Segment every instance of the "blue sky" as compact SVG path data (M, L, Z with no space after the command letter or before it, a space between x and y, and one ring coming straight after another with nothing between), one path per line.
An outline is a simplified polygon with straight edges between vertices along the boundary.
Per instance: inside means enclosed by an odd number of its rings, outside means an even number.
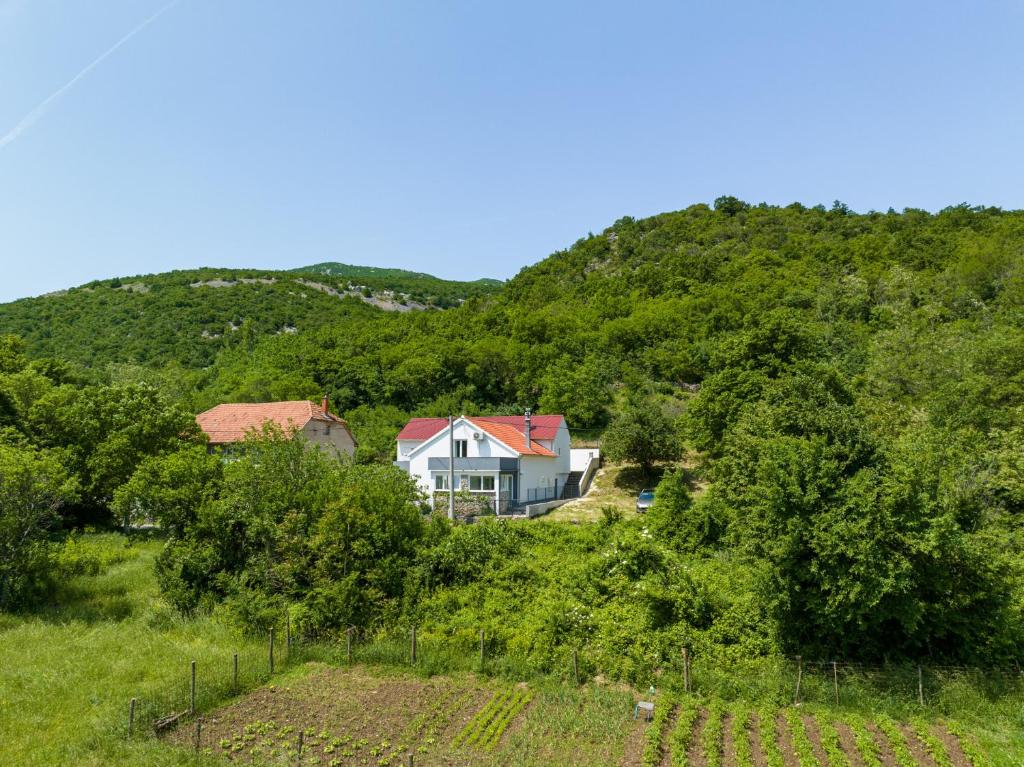
M272 2L261 0L180 0L49 103L24 130L15 127L109 48L164 6L167 0L0 0L0 137L0 246L0 301L97 279L205 265L285 268L326 260L424 270L447 278L505 277L625 215L643 216L731 194L753 202L827 204L838 198L857 210L916 207L934 210L964 201L1012 208L1024 207L1024 6L1017 2L638 2Z

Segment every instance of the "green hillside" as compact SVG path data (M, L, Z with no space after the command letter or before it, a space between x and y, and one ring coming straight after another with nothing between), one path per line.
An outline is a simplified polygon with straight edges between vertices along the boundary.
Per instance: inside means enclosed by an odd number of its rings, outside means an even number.
M253 624L295 603L318 635L351 623L381 630L417 620L439 636L487 623L502 646L542 665L572 646L589 647L600 671L641 682L686 643L727 657L786 654L820 658L1008 664L1024 650L1024 431L1024 212L959 206L943 210L855 214L845 207L755 206L724 198L641 220L626 218L523 271L500 290L447 311L382 312L356 299L317 295L286 281L194 288L195 274L167 276L146 293L96 285L72 293L81 316L50 325L41 309L1 326L28 337L27 357L14 340L0 362L0 425L9 444L45 453L23 470L58 476L67 467L77 480L76 515L149 506L165 481L177 537L162 562L161 584L178 606L225 605ZM594 529L533 526L420 527L402 478L390 465L396 431L410 415L520 411L564 412L576 434L601 435L604 454L658 488L658 503L641 521L610 511ZM296 475L295 456L221 469L196 462L205 452L176 451L195 411L217 402L317 396L324 391L349 420L360 443L356 467L334 474L316 466ZM82 350L48 336L72 333L85 350L106 339L97 363L134 349L157 347L147 362L171 366L138 380L86 371L78 380L40 353L89 361ZM208 358L195 351L195 323L175 324L183 308L199 317L221 295L239 319L267 323L240 342L211 341ZM389 532L388 557L365 556L341 582L334 567L310 570L304 563L351 557L357 545L339 533L373 536L366 520L379 518ZM316 536L291 529L297 508ZM183 378L178 369L208 360L203 373ZM265 578L261 551L280 569ZM281 481L292 489L268 492L259 484ZM285 317L283 307L310 307L307 313ZM289 320L298 332L277 332Z
M352 275L338 276L311 271L278 272L242 269L200 269L97 281L72 289L0 305L0 333L16 334L27 341L32 354L61 358L89 366L102 366L111 362L153 366L174 362L189 369L209 366L221 349L242 340L246 346L263 336L308 331L352 317L371 318L383 311L401 312L448 307L491 290L487 285L444 281L427 275L411 275L395 270L351 267ZM359 274L359 289L350 284L350 277Z
M409 293L420 293L427 294L434 292L440 295L456 290L461 291L460 296L465 297L492 292L503 285L503 281L489 278L485 278L469 281L447 281L426 273L409 271L401 269L350 265L337 262L325 262L297 268L291 271L320 274L359 281L360 284L385 283L393 290L402 290Z

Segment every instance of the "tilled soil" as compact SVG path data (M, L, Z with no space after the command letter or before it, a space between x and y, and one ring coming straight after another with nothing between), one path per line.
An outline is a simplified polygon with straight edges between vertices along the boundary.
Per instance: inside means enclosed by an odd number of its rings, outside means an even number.
M668 742L669 736L675 728L679 714L679 706L675 706L669 715L667 719L665 727L661 734L661 749L662 755L659 763L659 767L671 767L671 747Z
M627 736L623 757L620 763L620 767L635 767L642 763L642 758L646 728L650 726L641 715L630 730Z
M768 763L763 750L762 743L760 721L760 715L754 714L751 719L750 732L751 744L753 759L755 767L768 767Z
M899 724L898 727L903 735L907 745L917 764L923 767L937 767L936 762L928 752L924 745L910 726L905 724Z
M820 732L817 721L811 716L802 714L801 718L804 728L811 745L816 760L819 765L829 765L828 758L821 740Z
M687 763L688 767L706 767L706 761L701 742L701 736L708 719L708 711L702 707L695 724L687 754Z
M980 765L974 766L967 757L962 748L958 738L952 735L944 726L938 725L933 725L932 731L943 743L954 767L980 767Z
M785 717L781 713L776 716L776 726L778 734L778 742L786 767L799 767L799 761L794 746L788 723Z
M870 722L866 726L879 748L879 757L884 767L899 767L894 754L887 738L876 725Z
M733 721L733 716L727 713L723 718L723 743L722 741L723 757L722 764L726 767L737 767L736 749L732 731Z
M839 737L842 748L850 762L851 767L866 767L863 759L857 747L855 735L849 725L842 722L836 722L835 726Z
M451 739L492 694L493 688L473 677L458 680L372 677L360 671L326 667L309 676L284 685L271 685L257 690L234 703L203 717L200 747L243 763L255 758L286 758L297 749L298 733L305 732L302 765L359 764L368 759L374 763L398 749L428 755L449 751ZM188 723L168 735L168 741L193 747L195 728Z

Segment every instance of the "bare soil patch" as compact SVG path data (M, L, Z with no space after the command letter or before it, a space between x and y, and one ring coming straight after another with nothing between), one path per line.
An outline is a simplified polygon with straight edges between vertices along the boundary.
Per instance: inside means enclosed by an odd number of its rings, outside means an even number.
M661 752L662 756L658 767L671 767L671 747L669 743L669 736L675 728L679 715L680 709L678 705L673 708L667 720L666 725L661 734Z
M958 738L953 735L942 725L933 725L932 732L941 740L954 767L974 767L964 752Z
M752 755L755 767L768 767L768 763L763 750L760 723L760 715L755 713L751 718L750 727L748 734L751 740Z
M845 723L836 721L835 725L839 738L842 749L850 763L852 767L866 767L858 749L857 748L855 736L851 728Z
M795 749L787 720L780 712L776 717L776 726L778 734L778 742L786 767L799 767L799 761Z
M884 767L899 767L887 737L881 732L875 724L870 722L865 725L879 747L879 757Z
M811 716L804 714L801 718L805 731L810 742L815 758L819 765L828 765L830 764L822 742L820 732L817 721Z
M373 677L360 670L324 667L306 677L264 687L204 717L200 746L240 764L261 759L270 761L296 759L300 732L303 736L302 764L340 767L390 759L395 764L409 751L439 764L441 752L448 754L453 732L489 699L493 689L476 677L422 679L411 677ZM168 735L169 742L193 747L195 728L186 724ZM456 765L460 762L444 759L444 763Z
M902 734L907 745L917 764L926 767L937 767L936 762L928 752L926 748L912 728L908 725L902 723L897 725Z
M708 719L708 711L701 707L695 724L687 754L687 765L690 767L706 767L706 761L701 742L701 735Z
M723 718L723 739L722 743L723 755L723 762L724 767L737 767L736 748L732 732L733 718L732 714L726 714Z
M639 717L630 730L627 736L623 758L620 763L620 767L639 767L642 757L646 727L649 726L643 717Z

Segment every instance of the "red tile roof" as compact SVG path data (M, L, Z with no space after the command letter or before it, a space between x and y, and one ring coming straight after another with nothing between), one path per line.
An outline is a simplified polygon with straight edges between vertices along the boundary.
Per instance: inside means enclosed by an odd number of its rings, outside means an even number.
M314 420L347 426L345 421L308 400L262 403L228 403L219 405L198 415L195 420L207 435L211 444L223 444L243 441L250 431L259 431L266 422L273 422L288 434L301 430L310 420Z
M554 453L540 445L537 440L554 440L559 427L564 423L564 415L533 415L531 419L531 444L528 448L525 443L525 416L487 416L466 418L472 423L521 454L530 454L554 457ZM413 418L402 430L397 437L398 440L422 441L431 438L447 427L447 418Z
M525 425L523 431L519 431L514 425L500 422L487 418L468 418L469 421L517 452L522 455L537 455L549 457L556 457L555 453L541 445L533 439L534 431L531 422L531 436L530 445L526 446L525 431Z

